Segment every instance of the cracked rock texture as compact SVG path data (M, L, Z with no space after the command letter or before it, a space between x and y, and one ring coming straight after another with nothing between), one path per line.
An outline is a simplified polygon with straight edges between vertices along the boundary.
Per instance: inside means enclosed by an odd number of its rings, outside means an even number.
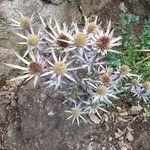
M14 36L8 34L8 32L12 31L12 30L9 25L10 23L9 19L12 18L16 20L17 20L19 16L18 14L20 10L23 14L24 15L30 16L34 13L33 12L37 13L39 12L44 19L48 19L49 17L54 15L56 18L60 23L65 22L69 23L75 18L80 18L81 14L81 13L87 15L93 14L94 12L98 12L107 4L112 0L85 0L85 2L81 5L81 9L79 12L79 8L78 5L73 5L75 6L70 5L66 0L32 0L33 1L25 0L14 0L10 1L0 1L0 26L2 26L4 32L0 32L1 35L3 33L3 42L5 39L6 43L5 44L1 42L0 41L1 46L3 46L9 48L10 48L10 41L8 44L8 40ZM12 48L19 49L14 43L16 43L16 42L13 38L13 41L11 45ZM35 21L36 24L40 24L40 20L36 18ZM16 37L16 36L14 37L18 40Z
M1 78L5 78L9 75L7 74L10 74L10 70L12 70L12 68L6 66L4 63L15 63L13 64L18 63L18 60L14 54L16 52L12 49L8 49L1 47L0 48L0 81L1 79Z
M63 100L62 96L53 92L48 89L43 88L39 88L35 89L25 88L20 91L18 95L18 103L20 112L21 122L20 127L18 130L14 128L10 130L9 134L7 134L6 139L4 143L5 147L8 147L12 149L19 150L92 150L100 150L103 145L107 149L116 150L116 148L110 143L104 140L106 137L104 131L101 127L90 125L90 123L85 123L81 122L80 128L75 124L72 125L71 120L66 120L69 114L64 113L64 110L68 110L71 108L66 104L62 104Z

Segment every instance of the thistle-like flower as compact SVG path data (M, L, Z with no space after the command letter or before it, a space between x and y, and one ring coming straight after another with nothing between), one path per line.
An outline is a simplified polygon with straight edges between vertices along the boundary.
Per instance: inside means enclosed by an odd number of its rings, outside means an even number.
M112 100L111 102L110 98L114 99L118 99L118 97L114 94L116 94L112 88L110 87L106 87L108 86L103 85L98 81L93 81L93 83L89 82L86 83L90 86L89 89L89 93L91 94L91 98L93 98L93 102L97 101L104 102L108 104L112 104Z
M115 73L114 78L114 79L117 84L118 81L127 79L133 77L131 76L138 77L137 75L131 73L130 74L131 70L128 65L123 65L119 67L119 69L115 72L113 73Z
M30 33L31 26L33 22L34 16L34 12L31 16L31 17L24 16L20 11L20 17L18 21L13 19L9 19L14 23L10 24L16 29L25 29L29 31Z
M57 89L61 84L62 77L65 77L70 80L74 82L76 82L76 80L71 76L69 72L82 68L80 67L75 67L69 68L69 65L73 63L75 61L73 60L72 60L68 62L66 62L67 60L67 53L61 61L61 54L57 60L57 58L55 53L52 49L51 53L52 51L53 60L54 58L54 63L47 59L46 60L49 65L50 65L49 67L49 71L45 72L42 76L46 76L51 75L51 76L50 80L54 78L57 78L57 82L56 87Z
M86 122L86 120L82 115L86 114L86 112L82 110L85 108L82 107L81 109L81 104L80 104L77 106L76 102L74 102L75 106L74 109L73 107L71 111L64 111L71 114L72 115L68 117L67 120L73 118L72 123L72 124L76 121L79 127L80 123L79 120L80 118Z
M65 52L77 50L78 51L81 53L84 50L89 50L89 47L91 43L90 42L90 35L87 34L86 30L84 30L80 31L78 27L77 23L75 23L73 24L74 28L74 33L76 33L71 35L67 37L69 37L69 40L61 40L67 42L69 44L69 48L68 48L65 50L63 51Z
M81 54L77 53L76 52L76 57L79 59L82 66L84 68L88 70L88 73L92 72L90 71L93 70L95 66L99 66L101 69L105 63L104 61L100 61L104 58L98 57L98 54L96 53L85 51L83 51L85 52Z
M138 99L143 100L146 104L150 99L150 82L148 81L146 81L146 82L142 84L141 82L140 84L140 78L136 79L133 79L131 82L131 84L126 84L129 85L129 90L132 91L130 92L134 94L132 95L138 98Z
M17 33L17 35L25 40L25 42L20 42L17 44L26 45L27 45L27 50L24 55L25 56L34 49L36 49L41 50L40 46L42 46L40 45L46 43L43 41L43 37L41 37L40 32L41 34L41 30L40 29L36 35L31 27L31 33L27 33L29 34L26 36L19 33Z
M143 85L143 86L145 89L146 90L149 92L150 92L150 82L148 81L146 81Z
M103 108L103 104L99 104L101 103L98 101L93 102L91 101L92 102L87 102L87 106L86 111L88 112L89 116L93 114L97 114L99 117L100 118L102 119L101 114L100 116L99 110L105 112L109 112Z
M94 21L93 22L91 21L90 23L90 19L85 16L84 15L85 23L85 27L84 28L85 32L89 33L87 34L98 32L96 31L100 31L99 30L101 26L99 25L102 25L97 23L98 16L96 16Z
M30 79L34 78L34 83L33 81L34 85L33 83L34 87L35 87L39 78L43 72L45 67L45 63L40 55L38 53L36 57L32 54L30 54L31 61L30 62L25 59L18 54L16 52L16 56L24 63L25 63L26 67L23 67L18 65L10 64L6 64L7 66L17 69L22 70L25 75L20 76L12 79L10 80L13 81L22 79L26 79L25 82L29 81Z
M53 27L52 25L52 21L51 17L49 23L45 23L43 18L40 16L41 21L44 27L44 29L49 36L50 37L45 37L45 38L49 43L50 41L50 44L51 48L56 49L65 49L69 47L69 37L70 38L73 31L71 28L70 31L65 23L63 25L63 29L62 30L56 19L55 17L54 19L55 23ZM67 40L68 42L66 42Z
M120 39L121 39L120 35L119 37L113 37L114 30L115 29L111 30L111 20L108 25L107 30L105 33L104 30L100 30L92 36L93 44L93 49L97 51L97 52L102 54L103 55L107 54L107 52L112 52L119 53L121 52L111 49L114 47L121 45Z

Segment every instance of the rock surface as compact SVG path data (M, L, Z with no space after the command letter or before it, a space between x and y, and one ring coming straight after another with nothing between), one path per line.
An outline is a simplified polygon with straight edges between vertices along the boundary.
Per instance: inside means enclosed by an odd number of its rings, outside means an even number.
M15 51L12 49L8 49L1 47L0 48L0 80L3 78L5 78L5 80L10 72L11 69L12 71L12 68L6 66L4 63L14 63L14 64L18 62L18 60L14 54Z
M129 0L131 1L127 0L123 0L125 1L125 5L129 8L129 11L136 13L138 15L142 15L146 17L150 17L150 8L149 10L150 6L150 1L148 0Z
M98 12L107 4L112 0L87 0L79 6L80 5L73 5L73 6L66 1L62 0L34 0L30 1L24 0L14 0L12 1L0 1L0 26L3 31L1 32L0 30L0 34L3 34L0 38L1 40L0 45L4 47L9 48L17 49L17 45L18 39L11 34L10 33L12 30L9 25L10 23L10 18L17 19L18 19L19 15L19 11L20 11L25 15L30 16L34 13L32 12L39 13L40 13L43 18L47 19L51 16L55 16L57 20L61 23L65 22L70 23L74 18L78 18L78 19L84 14L89 16L91 14L95 14L93 13ZM35 24L39 24L40 23L39 19L36 18Z
M64 113L64 110L69 110L68 105L66 104L62 104L63 100L61 95L57 94L54 92L50 92L49 89L41 88L34 89L30 89L24 88L26 89L21 90L18 96L18 101L21 119L20 130L14 129L10 131L6 138L4 145L12 149L21 150L79 150L100 150L102 146L112 150L117 150L110 142L105 141L105 135L103 129L96 126L92 126L88 123L79 122L81 123L80 127L75 124L72 125L71 120L66 120L69 114Z
M138 150L150 150L150 134L149 136L148 132L144 131L145 132L141 132L141 135L140 133L139 138L134 141L134 145L133 146L135 150L137 149Z

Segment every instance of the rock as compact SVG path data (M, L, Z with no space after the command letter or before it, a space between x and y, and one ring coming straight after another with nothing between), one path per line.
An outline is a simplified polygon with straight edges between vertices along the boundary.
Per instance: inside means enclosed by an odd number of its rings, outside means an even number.
M140 106L132 106L130 110L130 114L135 115L139 114L143 108Z
M59 5L63 3L65 1L63 0L41 0L41 1L52 4L57 5Z
M125 147L121 147L121 150L128 150L128 148L124 146Z
M124 113L119 113L120 116L125 117L123 116L128 116L128 112L122 112Z
M81 9L83 14L89 16L90 14L94 14L98 12L113 0L88 0L84 1L81 5Z
M131 1L127 0L124 0L125 4L126 7L129 8L129 11L134 13L138 15L142 15L146 17L150 17L150 8L149 10L150 6L150 1L148 0L129 0Z
M127 11L127 7L126 7L124 2L121 2L119 6L119 9L125 13Z
M11 69L12 71L12 68L11 67L7 67L4 63L14 63L12 64L18 63L19 60L18 60L14 54L16 52L12 49L8 49L1 47L0 48L0 78L2 78L2 76L6 78L10 72Z
M133 148L136 150L150 150L150 134L149 136L148 132L144 131L145 132L141 132L141 133L138 137L134 142L133 144Z
M57 92L51 91L47 88L39 87L32 89L28 87L24 87L18 94L18 107L20 115L21 125L19 129L13 129L5 138L4 146L9 149L30 150L70 150L74 150L87 149L96 150L101 149L102 146L108 149L113 150L117 150L112 144L107 141L103 143L100 142L105 140L106 135L101 127L97 128L85 123L80 120L80 128L76 123L72 124L70 120L66 120L69 115L63 111L71 109L67 104L63 104L63 99L61 95ZM99 141L98 143L95 141Z
M90 116L91 122L92 120L95 124L99 124L101 121L96 115L92 114Z
M126 135L126 139L131 142L132 142L134 138L132 134L130 133L132 132L128 132Z
M108 115L104 114L104 121L107 122L109 121Z

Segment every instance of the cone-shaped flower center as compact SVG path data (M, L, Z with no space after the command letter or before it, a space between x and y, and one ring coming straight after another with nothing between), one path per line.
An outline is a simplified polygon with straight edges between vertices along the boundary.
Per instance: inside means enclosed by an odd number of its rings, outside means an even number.
M127 74L131 71L130 70L129 66L125 65L123 65L120 69L120 74L123 75L129 75Z
M106 72L107 72L108 75L111 75L113 71L113 68L107 68Z
M72 114L74 118L79 118L80 116L80 109L78 108L73 108L72 110Z
M100 38L99 39L97 42L97 47L100 51L104 52L102 51L106 51L110 49L110 44L111 38L107 36L103 36Z
M143 86L144 86L145 89L150 91L150 82L148 81L146 81Z
M106 86L102 85L103 86L99 86L96 88L96 92L100 95L105 96L107 94L108 90Z
M87 32L90 33L94 32L96 30L97 26L95 23L96 22L93 22L89 23L88 27Z
M102 82L105 84L107 84L111 83L111 80L109 75L105 73L106 74L102 75L101 80L102 78Z
M32 74L36 74L42 72L42 65L36 62L32 62L31 64L30 62L29 69L30 73Z
M139 83L140 82L136 79L134 79L130 82L134 85L138 85Z
M29 18L25 16L23 16L22 18L21 16L20 24L22 27L26 29L30 27L31 22L30 18Z
M32 34L27 37L27 41L29 45L34 46L38 45L38 44L40 41L40 37L38 35Z
M59 62L55 63L55 65L53 67L55 73L59 75L63 75L67 72L67 68L65 64L66 63L60 62Z
M78 33L77 33L74 39L74 40L76 47L81 48L85 47L87 43L87 38L85 34L80 32Z
M64 48L68 47L68 43L63 41L59 41L62 40L67 40L65 41L69 40L68 37L63 34L60 34L57 41L57 45L60 47Z

